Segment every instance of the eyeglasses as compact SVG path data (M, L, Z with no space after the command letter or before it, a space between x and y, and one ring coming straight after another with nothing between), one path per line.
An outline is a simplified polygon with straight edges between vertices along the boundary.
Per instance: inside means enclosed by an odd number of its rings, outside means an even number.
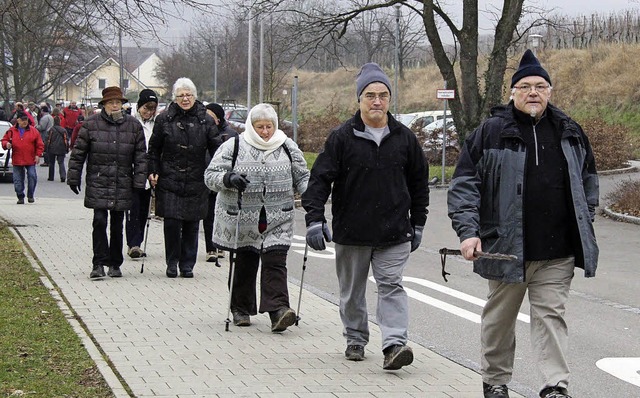
M377 98L378 99L382 102L387 102L390 98L390 94L385 92L386 93L381 93L377 94L373 93L368 93L364 94L364 98L368 101L374 102Z
M538 93L543 93L548 89L551 87L548 85L543 84L539 84L534 86L526 84L518 86L514 86L514 87L518 92L523 93L530 93L533 88Z
M177 95L176 98L180 100L185 99L189 99L193 97L193 94L180 94L182 95Z

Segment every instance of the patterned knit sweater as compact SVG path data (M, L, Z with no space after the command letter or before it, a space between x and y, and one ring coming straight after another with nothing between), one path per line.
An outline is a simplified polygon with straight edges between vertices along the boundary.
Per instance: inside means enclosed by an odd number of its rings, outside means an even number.
M306 190L310 172L307 168L303 154L294 141L287 138L283 145L287 146L291 155L291 160L282 146L264 156L266 152L249 145L240 135L238 152L234 172L245 174L250 182L242 195L240 215L238 219L238 191L234 188L226 188L223 183L224 176L231 168L235 140L228 140L217 150L205 173L205 183L210 189L218 192L216 200L213 241L216 246L225 250L234 250L236 246L236 226L239 222L239 232L237 236L237 248L241 250L250 250L258 252L289 249L293 234L294 212L294 192L301 194ZM258 227L261 211L263 207L267 225L266 230L260 232Z

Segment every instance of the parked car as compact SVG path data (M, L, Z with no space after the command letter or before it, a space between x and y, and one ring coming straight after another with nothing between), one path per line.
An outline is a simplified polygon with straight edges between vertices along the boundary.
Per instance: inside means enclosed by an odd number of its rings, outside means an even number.
M0 146L0 179L7 180L12 180L13 172L12 163L11 158L9 158L6 169L5 167L5 163L8 155L7 151ZM4 121L0 121L0 138L5 136L3 135L8 131L11 126L10 122Z
M439 110L430 111L418 112L397 115L396 119L411 129L412 131L417 132L421 130L428 125L434 122L434 121L442 119L445 111ZM447 117L451 117L451 113L447 111Z

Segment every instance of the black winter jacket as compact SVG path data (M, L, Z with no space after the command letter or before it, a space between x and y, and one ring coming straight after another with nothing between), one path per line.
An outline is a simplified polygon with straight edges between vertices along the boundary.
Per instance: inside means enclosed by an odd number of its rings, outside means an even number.
M197 100L192 108L185 111L175 102L171 103L167 111L157 116L149 143L150 174L158 174L158 180L156 188L156 215L174 219L195 221L206 217L208 205L207 195L209 191L204 182L204 172L207 166L207 150L212 157L220 143L218 129L213 118L207 114L205 106Z
M87 162L85 197L84 204L87 208L123 211L131 208L133 188L144 189L147 176L147 167L145 139L142 125L132 116L126 115L118 121L114 121L103 109L101 113L92 115L84 121L69 160L69 169L66 184L80 186L84 163Z
M424 226L427 218L429 199L428 176L428 165L415 134L398 122L388 112L388 125L391 133L383 138L379 146L372 140L362 136L365 127L358 110L355 116L331 132L312 169L307 191L302 195L302 204L306 211L306 225L320 221L325 222L324 207L330 193L332 200L332 214L333 240L339 244L361 246L388 246L411 241L414 226Z
M68 152L69 144L69 139L66 129L58 125L51 128L48 133L47 141L46 146L48 154L53 155L64 155Z

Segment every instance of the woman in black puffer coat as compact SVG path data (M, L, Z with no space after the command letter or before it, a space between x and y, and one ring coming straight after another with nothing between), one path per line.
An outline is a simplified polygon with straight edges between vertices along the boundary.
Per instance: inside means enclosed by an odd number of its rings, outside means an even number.
M69 138L66 129L61 126L59 117L54 117L54 126L49 131L46 144L49 167L49 171L48 180L53 182L55 174L55 164L58 163L59 169L59 173L61 182L65 182L66 178L65 159L67 153L69 149Z
M179 268L181 277L192 278L197 255L199 224L207 215L208 189L204 183L204 172L207 166L206 159L206 152L213 156L220 143L218 130L212 117L206 113L206 108L197 98L197 90L191 79L179 78L173 86L173 100L167 110L157 116L152 135L149 141L149 180L152 186L156 188L156 205L155 214L164 218L164 234L167 269L165 274L171 278L177 277Z
M123 223L125 211L132 207L133 188L144 189L147 175L147 163L145 138L142 126L133 116L122 114L122 104L128 101L123 95L119 87L113 86L104 89L102 93L103 97L100 103L103 107L102 111L91 116L83 123L73 150L70 156L67 183L75 194L79 194L84 163L87 161L85 198L84 203L85 207L94 209L93 228L93 270L90 275L91 279L104 277L104 265L109 267L108 275L112 277L122 277L120 269L123 259L122 249L123 243ZM107 236L107 219L110 215L110 243Z

